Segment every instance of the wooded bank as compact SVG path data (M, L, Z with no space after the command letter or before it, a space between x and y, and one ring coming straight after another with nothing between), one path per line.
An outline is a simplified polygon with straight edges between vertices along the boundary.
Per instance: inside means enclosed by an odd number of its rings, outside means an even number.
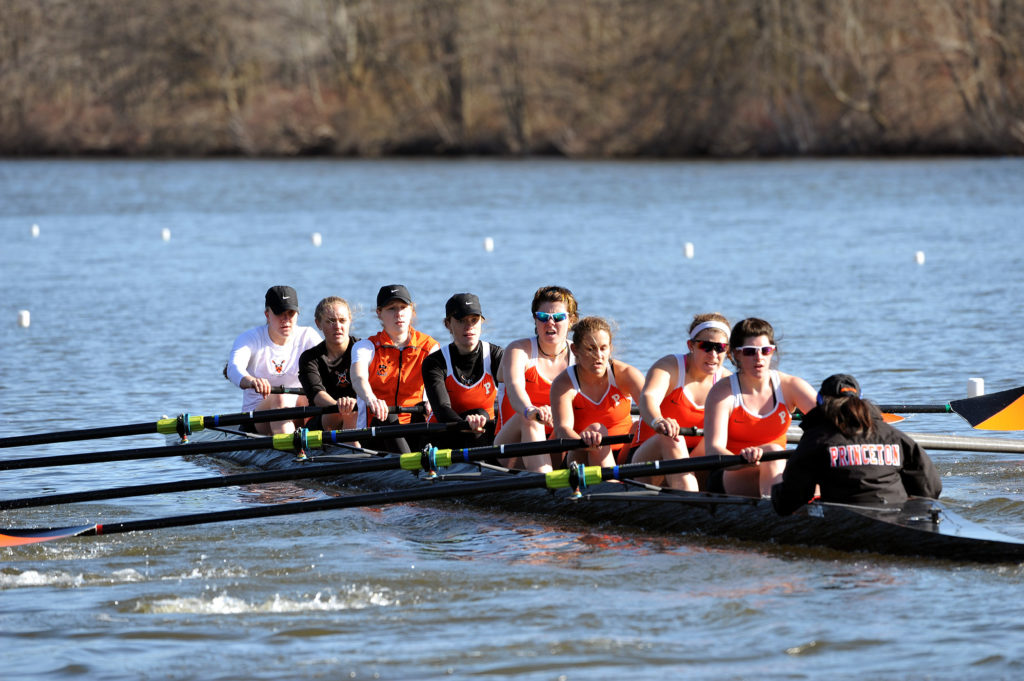
M1024 0L595 0L588 2L517 0L0 0L0 154L248 155L545 154L583 157L950 153L1017 154L1024 152Z

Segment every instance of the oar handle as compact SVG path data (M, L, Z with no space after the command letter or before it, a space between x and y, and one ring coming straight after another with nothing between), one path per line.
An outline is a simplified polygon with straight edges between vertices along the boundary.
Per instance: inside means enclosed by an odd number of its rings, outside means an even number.
M929 404L878 404L880 412L898 414L927 413L951 413L952 411L949 404L941 405Z

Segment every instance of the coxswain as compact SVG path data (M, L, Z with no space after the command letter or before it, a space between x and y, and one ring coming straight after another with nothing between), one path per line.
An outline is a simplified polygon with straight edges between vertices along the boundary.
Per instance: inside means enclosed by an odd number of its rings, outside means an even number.
M266 324L251 328L238 336L234 342L225 371L228 379L243 390L242 410L247 412L309 405L307 399L303 395L270 393L273 387L299 388L298 367L301 353L319 343L321 339L313 328L295 325L300 311L296 291L290 286L272 286L265 294L265 313ZM294 432L296 424L290 420L256 424L246 429L265 435Z
M615 465L615 452L609 444L602 445L603 437L629 434L632 426L631 399L639 397L644 382L643 375L633 366L612 358L612 332L608 323L600 317L585 317L574 326L571 348L577 361L556 378L551 387L551 405L554 422L554 437L560 438L582 439L587 447L570 451L567 456L566 465L579 462L585 465L606 467Z
M353 351L351 371L354 389L360 401L357 428L392 423L409 423L413 419L409 413L389 414L389 406L408 407L425 404L422 364L427 355L438 349L438 343L432 337L413 328L415 309L410 293L404 285L394 284L381 287L377 296L376 314L382 325L382 331L355 344ZM375 442L374 446L396 451L409 451L409 446L402 438L391 442Z
M886 423L877 407L861 397L860 386L854 377L846 374L836 374L825 379L820 388L816 407L807 412L800 423L803 434L797 447L787 461L781 482L772 487L772 504L779 514L788 515L811 500L818 485L821 501L870 506L897 506L906 501L909 495L938 499L942 489L941 478L929 456L913 439Z
M709 477L709 490L760 498L770 494L772 485L780 481L785 462L780 460L759 463L763 453L785 449L793 408L805 413L816 405L816 391L803 379L771 368L777 356L773 327L766 321L750 317L737 323L731 330L729 356L737 372L714 385L709 392L705 407L705 452L709 455L740 455L751 464L712 473Z
M577 321L577 301L569 289L559 286L543 286L535 292L531 305L534 332L533 336L516 340L506 345L503 366L503 395L498 416L499 424L495 444L543 441L553 430L550 392L552 381L575 362L568 340L568 332ZM543 454L505 460L507 466L538 472L549 472L553 469L551 455Z
M313 418L305 425L312 430L334 430L355 428L357 419L356 396L350 373L353 346L360 340L350 334L352 319L351 307L345 299L331 295L318 302L314 315L316 325L324 337L323 342L303 352L299 360L299 380L310 404L320 407L337 406L337 412L324 414Z
M469 433L450 433L445 436L431 436L431 443L449 448L487 446L493 442L495 425L496 376L500 375L503 350L501 346L480 340L484 317L479 299L472 293L457 293L446 301L444 324L453 341L423 361L422 372L427 398L432 410L431 422L465 422Z
M699 435L680 435L680 429L703 428L705 403L711 387L720 379L732 374L722 366L728 350L730 329L728 320L719 313L696 314L688 328L687 354L669 354L657 360L647 373L638 406L641 418L631 458L633 462L655 461L703 456L705 452L704 439ZM691 491L698 491L698 478L692 473L646 478L652 484L666 484L671 487Z

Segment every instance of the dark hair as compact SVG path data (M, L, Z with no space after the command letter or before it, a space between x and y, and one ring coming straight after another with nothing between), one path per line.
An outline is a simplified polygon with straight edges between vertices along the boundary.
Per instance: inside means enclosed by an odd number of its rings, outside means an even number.
M554 303L559 302L563 303L569 316L570 326L574 324L578 316L577 302L573 294L569 289L558 286L545 286L538 289L535 293L531 307L531 313L537 312L541 304L548 302Z
M875 419L879 412L876 406L870 402L850 393L837 397L819 398L819 407L826 419L846 437L852 437L856 435L871 436L874 432Z
M775 344L774 331L770 323L762 319L756 318L746 318L736 323L733 327L730 336L730 347L736 348L743 345L746 338L760 336L762 335L767 337L771 344Z
M774 329L769 322L758 318L746 318L738 322L733 326L729 341L729 358L734 366L739 366L735 353L737 349L745 344L745 339L762 335L768 337L770 345L775 345ZM778 350L772 358L772 362L777 362Z

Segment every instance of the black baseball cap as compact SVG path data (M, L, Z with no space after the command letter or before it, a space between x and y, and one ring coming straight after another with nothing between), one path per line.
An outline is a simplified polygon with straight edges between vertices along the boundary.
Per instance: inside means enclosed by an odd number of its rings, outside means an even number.
M822 397L829 398L839 397L850 394L860 398L861 391L858 383L853 376L846 374L834 374L825 379L822 384L819 393Z
M471 293L459 293L450 297L446 303L445 310L445 316L460 319L470 315L477 315L483 317L480 302L477 296Z
M412 299L407 288L404 285L396 284L381 286L377 296L377 308L383 308L393 300L398 300L407 304L412 304Z
M281 314L287 310L299 310L298 300L296 291L292 287L286 286L273 286L267 290L265 298L265 305L271 309L274 314Z

